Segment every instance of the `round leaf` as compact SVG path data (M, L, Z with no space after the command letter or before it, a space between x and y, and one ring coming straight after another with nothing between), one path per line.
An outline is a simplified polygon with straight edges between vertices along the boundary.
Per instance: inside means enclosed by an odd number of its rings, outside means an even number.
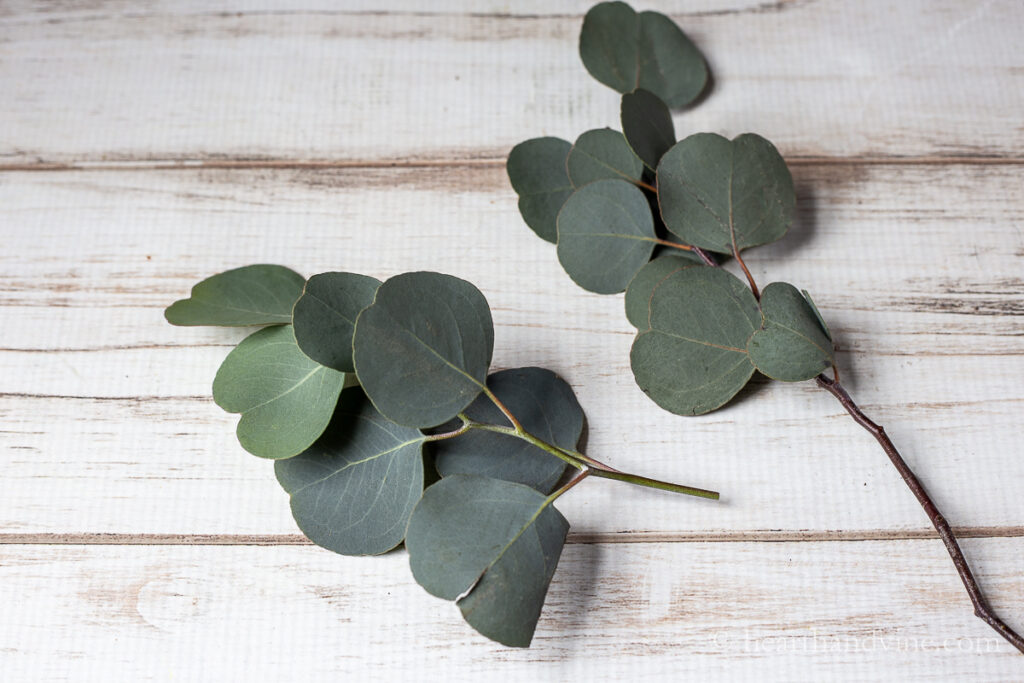
M344 372L354 372L352 360L352 339L356 317L363 309L371 304L380 280L359 274L340 272L330 272L311 277L306 284L302 295L295 304L293 312L294 333L300 349L310 358L323 365Z
M245 338L227 357L218 370L213 385L213 400L227 412L242 414L236 431L239 442L249 452L261 457L277 459L294 457L310 446L323 432L329 423L345 380L344 374L316 363L303 354L296 344L292 326L267 327Z
M674 127L669 109L664 102L651 92L644 90L637 90L622 96L620 113L624 136L633 152L652 170L656 169L661 158L676 142Z
M569 177L573 185L578 188L588 183L603 179L625 179L631 182L641 180L644 168L643 164L630 147L622 133L607 128L587 131L578 137L567 158L567 168Z
M564 140L552 137L544 137L528 140L514 147L508 158L506 168L511 184L519 196L519 210L527 225L539 236L547 241L554 243L557 237L556 219L560 209L573 190L566 167L571 144Z
M757 302L744 283L723 269L704 266L697 266L679 270L664 278L654 290L650 300L650 329L637 335L631 351L631 364L637 384L661 407L679 415L697 415L712 411L729 401L748 381L755 370L746 353L747 340L760 325L761 317Z
M332 420L324 434L308 449L296 457L275 462L277 480L290 495L292 513L301 531L316 544L343 555L371 555L389 551L403 541L408 520L423 491L424 473L422 454L423 435L417 430L397 425L382 417L357 387L343 392Z
M226 271L206 279L193 287L190 298L177 301L165 310L165 317L171 324L184 326L205 325L228 326L240 326L286 324L291 322L293 306L301 294L305 280L301 275L283 266L262 264L248 266Z
M590 291L607 294L622 292L639 269L650 260L656 241L653 218L647 199L641 190L628 182L617 180L601 180L589 184L579 189L567 200L558 216L558 258L565 270L576 283Z
M622 93L627 93L639 88L651 91L674 109L682 108L694 101L704 89L708 78L707 66L699 50L671 19L660 13L647 11L638 14L628 4L621 2L605 2L594 6L586 14L580 36L579 51L585 67L596 80Z
M751 360L759 371L771 378L786 381L801 381L811 379L834 364L833 345L819 319L817 312L798 290L788 283L779 282L770 284L763 290L760 303L763 316L762 328L754 333L748 342L747 349Z
M544 493L550 492L558 482L567 466L565 462L517 437L481 430L471 430L455 438L438 441L434 445L437 471L443 476L458 474L475 474L528 485ZM575 449L582 433L584 414L572 390L566 382L549 370L533 367L499 371L490 375L487 380L488 387L516 417L527 431L544 441L566 449ZM481 395L463 412L471 419L482 423L512 427L504 415L487 396Z
M482 293L470 283L452 276L429 272L415 272L392 277L378 288L374 302L358 316L353 340L354 363L360 383L379 411L390 420L411 427L431 427L449 420L471 403L484 387L493 349L493 327L489 307Z
M770 142L754 134L744 134L731 141L718 135L703 133L690 136L678 143L662 157L657 170L657 179L661 212L667 228L686 243L721 253L733 253L734 244L737 251L778 240L787 232L795 213L795 197L791 175L782 157Z
M640 331L649 329L649 312L651 296L656 286L669 275L679 270L701 264L700 258L691 252L672 249L644 265L628 285L624 299L626 316L630 323Z
M456 600L467 622L485 636L508 646L525 647L529 645L570 525L544 495L527 486L474 475L453 475L428 488L413 512L407 532L406 545L414 578L430 593L449 600Z

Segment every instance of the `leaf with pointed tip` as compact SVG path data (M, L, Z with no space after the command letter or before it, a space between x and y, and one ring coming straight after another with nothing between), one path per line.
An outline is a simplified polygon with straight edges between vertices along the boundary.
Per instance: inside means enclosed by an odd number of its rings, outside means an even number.
M567 158L567 168L569 177L574 187L578 188L591 182L604 179L622 179L634 182L642 179L644 170L643 163L633 152L622 133L608 128L587 131L578 137Z
M560 209L573 190L566 167L572 145L564 140L552 137L543 137L528 140L516 145L509 154L506 169L513 188L519 196L518 206L523 219L532 230L544 240L554 243L557 238L556 219Z
M489 307L483 294L472 284L453 276L430 272L413 272L392 277L378 288L373 304L362 311L357 320L353 339L354 361L357 375L366 393L380 412L393 422L412 427L432 427L450 420L472 402L484 387L493 349L493 326Z
M567 200L558 216L558 239L557 252L560 263L574 281L586 290L606 294L622 292L639 269L649 261L657 240L651 211L645 195L639 188L625 181L617 180L600 180L580 188Z
M296 343L292 327L288 325L265 328L250 335L231 351L218 370L213 385L213 399L226 412L241 414L236 435L244 449L260 457L276 459L293 457L308 448L323 432L329 423L345 380L345 374L318 364L303 354Z
M716 134L702 133L690 136L678 143L662 157L657 170L657 182L662 216L668 229L688 244L717 252L730 254L747 248L776 241L785 235L793 220L795 209L795 197L791 175L782 157L770 142L754 134L741 135L731 141Z
M708 78L707 66L701 53L672 20L660 13L648 11L637 13L625 2L603 2L592 7L585 17L580 35L579 52L586 69L595 79L621 93L627 93L639 88L651 91L674 109L682 108L694 101L705 88Z
M811 379L834 364L833 345L820 322L815 310L799 291L789 283L775 282L764 288L760 302L764 323L750 338L747 344L747 351L751 360L759 371L771 378L784 381L801 381Z
M628 285L624 299L626 316L630 323L640 331L649 329L649 312L651 296L656 286L669 275L681 269L703 264L700 258L691 252L667 248L665 253L653 259L640 270Z
M408 520L423 491L424 479L422 448L425 438L418 430L397 425L381 416L358 387L344 390L328 428L312 446L298 456L274 463L277 480L289 494L292 513L301 531L316 544L343 555L372 555L387 552L403 541Z
M832 335L828 326L817 307L808 291L806 290L800 290L812 310L821 328L829 340L832 341L833 339Z
M637 90L621 96L621 122L624 136L633 152L652 170L656 170L660 159L676 142L674 127L671 115L668 108L663 101L651 92L644 90Z
M165 310L165 318L172 324L182 326L210 325L219 326L247 326L291 323L293 304L301 294L305 280L301 275L285 267L277 265L259 264L229 270L207 278L193 287L190 298L176 301Z
M414 577L430 594L456 601L467 622L486 637L508 646L527 647L531 640L570 525L544 495L527 486L474 475L453 475L428 488L414 510L407 529L406 544Z
M305 354L318 363L342 372L355 372L352 360L352 339L356 317L363 309L371 304L380 281L371 277L347 272L328 272L311 277L305 287L293 310L293 321L295 337L300 348Z
M565 462L521 439L508 435L476 429L454 438L434 443L436 468L443 477L458 474L476 474L530 486L544 493L549 493L559 481L567 466ZM489 375L487 382L489 388L531 434L553 445L572 450L576 448L583 429L584 414L572 390L566 382L549 370L534 366L500 371ZM480 395L464 412L467 417L481 423L512 427L504 415L487 396Z
M677 271L663 279L654 290L650 300L650 329L636 336L631 352L631 364L637 384L661 407L679 415L696 415L709 412L725 404L746 384L755 370L746 353L747 340L761 324L761 315L756 300L743 282L724 269L705 266L696 266Z

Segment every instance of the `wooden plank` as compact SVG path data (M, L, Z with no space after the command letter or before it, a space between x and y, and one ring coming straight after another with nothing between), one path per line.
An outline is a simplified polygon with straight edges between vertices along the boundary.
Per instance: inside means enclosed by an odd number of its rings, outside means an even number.
M81 1L57 3L6 2L0 16L0 120L0 161L10 166L44 164L145 163L190 160L387 160L504 158L512 144L543 133L572 138L587 128L616 124L619 98L586 75L575 50L586 0L518 3L451 0L424 5L406 1L346 3L344 9L326 0L264 0L247 4L161 1L146 3ZM673 0L658 5L677 19L707 55L716 78L713 92L701 106L676 118L680 134L709 129L732 135L753 129L776 142L788 156L889 157L1023 157L1024 57L1016 47L1024 11L1017 0L868 2L758 2L754 0Z
M152 679L337 680L347 674L362 680L441 678L454 681L479 680L482 675L511 680L605 680L651 676L667 680L694 678L785 681L841 678L974 681L1013 680L1020 672L1020 655L975 617L939 540L886 542L569 545L564 551L531 649L507 649L485 640L463 623L456 608L425 593L411 579L404 551L377 558L343 558L312 547L164 547L0 546L0 593L6 606L0 632L0 665L10 679ZM1024 539L976 539L965 543L992 601L1012 624L1024 619L1024 583L1018 570Z

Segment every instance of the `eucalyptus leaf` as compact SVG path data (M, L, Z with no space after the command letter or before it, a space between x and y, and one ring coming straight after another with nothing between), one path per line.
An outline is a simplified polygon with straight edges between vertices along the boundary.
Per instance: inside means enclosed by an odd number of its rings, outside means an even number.
M301 531L316 544L343 555L372 555L389 551L403 541L408 520L423 491L424 479L422 448L425 438L418 430L397 425L381 416L358 387L344 390L328 429L312 446L298 456L274 463L277 480L290 495L292 513Z
M558 216L558 239L557 252L560 263L575 282L588 291L606 294L622 292L640 268L649 261L657 241L652 214L644 193L634 185L622 180L600 180L581 187L567 200Z
M661 213L668 229L688 244L717 252L730 254L747 248L772 242L784 236L793 220L795 212L795 197L791 175L782 157L770 142L754 134L743 134L731 141L716 134L700 133L686 138L678 143L662 157L657 170L657 180Z
M567 161L572 145L567 141L553 137L543 137L528 140L515 146L509 154L506 167L511 184L519 196L518 206L524 221L541 238L553 243L557 240L556 218L561 207L574 190L567 171Z
M747 350L751 360L759 371L771 378L784 381L801 381L811 379L834 364L833 346L815 310L801 292L787 282L770 283L762 292L760 303L763 316L763 326L752 335L747 344Z
M345 380L345 374L321 365L308 358L297 346L291 325L264 328L247 337L228 355L218 370L213 385L214 402L228 412L241 414L237 429L237 436L243 448L257 456L275 459L290 458L306 450L324 431L329 424Z
M283 266L259 264L229 270L207 278L193 287L190 298L177 301L165 310L165 317L171 324L183 326L207 325L222 326L242 326L284 324L291 323L293 306L301 294L305 280L301 275Z
M438 441L434 445L436 468L443 477L458 474L476 474L530 486L544 493L550 493L566 470L566 463L543 450L517 437L478 429L474 429L455 438ZM570 450L575 450L582 433L584 414L570 386L550 370L534 367L498 371L487 378L488 387L511 412L528 432L546 442ZM463 412L468 418L481 423L511 427L506 417L488 397L481 395Z
M832 335L828 326L817 307L808 291L806 290L801 290L801 292L814 313L815 316L822 330L830 341L833 339Z
M430 594L456 601L467 622L485 636L508 646L527 647L531 640L570 525L544 495L527 486L474 475L453 475L428 488L414 510L407 529L406 544L414 577Z
M295 304L293 311L294 334L301 350L312 359L321 364L342 372L354 372L352 357L352 339L356 317L363 309L371 304L380 281L375 278L359 274L343 272L328 272L311 277L305 286L302 295Z
M493 349L493 326L489 307L482 293L473 284L452 276L429 272L413 272L392 277L378 288L373 304L362 311L357 319L353 342L356 373L366 393L380 412L394 422L413 427L432 427L449 420L471 403L484 387Z
M651 92L642 89L622 95L620 112L623 134L633 152L653 171L657 169L660 159L676 142L674 127L670 111L665 103Z
M650 299L650 329L636 336L631 353L631 364L637 383L658 405L676 414L695 415L709 412L725 404L746 384L755 370L746 353L747 341L762 322L757 302L745 284L724 269L705 266L695 266L676 271L663 279L654 289Z
M649 312L651 296L656 286L669 275L681 269L703 264L700 258L691 252L667 248L665 253L645 264L628 285L624 299L626 317L632 325L641 331L649 329Z
M569 177L573 185L578 188L588 183L604 179L624 179L632 182L641 181L644 170L643 163L630 147L622 133L607 128L587 131L578 137L567 158L567 168Z
M580 35L579 52L586 69L597 80L621 93L627 93L639 88L651 91L674 109L682 108L694 101L705 88L708 78L707 66L699 50L671 19L660 13L648 11L637 13L624 2L603 2L592 7L585 17Z

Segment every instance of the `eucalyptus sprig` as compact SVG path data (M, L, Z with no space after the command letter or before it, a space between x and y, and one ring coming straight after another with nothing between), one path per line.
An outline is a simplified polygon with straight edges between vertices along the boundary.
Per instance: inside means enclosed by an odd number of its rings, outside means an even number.
M1023 653L1024 639L993 613L977 583L948 523L886 434L860 410L840 382L832 334L807 292L780 281L759 289L743 258L744 250L782 239L794 219L796 200L792 179L784 159L770 142L751 132L730 140L713 133L694 133L677 142L670 110L694 103L707 81L707 67L699 52L671 19L653 12L636 13L622 1L596 4L585 17L578 46L585 67L599 81L621 92L621 132L608 129L587 130L572 143L553 137L536 138L517 145L508 156L507 171L525 221L541 238L557 244L558 259L571 278L585 290L605 294L625 292L625 314L638 331L629 356L636 383L656 404L678 415L701 415L728 403L758 371L768 378L790 382L813 380L836 398L855 421L875 437L925 511L947 549L974 606L975 613ZM721 266L718 259L733 259L745 279L741 279Z
M240 414L236 435L243 447L254 455L274 460L277 480L289 495L296 524L315 544L344 555L378 555L405 543L414 577L429 593L456 602L467 622L487 637L510 646L528 647L570 526L553 502L590 475L715 500L718 493L621 472L578 451L585 415L569 385L549 370L529 366L489 373L494 342L491 313L484 295L468 281L433 272L404 273L384 281L353 273L333 272L306 278L280 265L253 265L219 273L195 285L190 298L173 303L164 314L175 325L261 326L227 355L213 382L213 400L226 411Z

